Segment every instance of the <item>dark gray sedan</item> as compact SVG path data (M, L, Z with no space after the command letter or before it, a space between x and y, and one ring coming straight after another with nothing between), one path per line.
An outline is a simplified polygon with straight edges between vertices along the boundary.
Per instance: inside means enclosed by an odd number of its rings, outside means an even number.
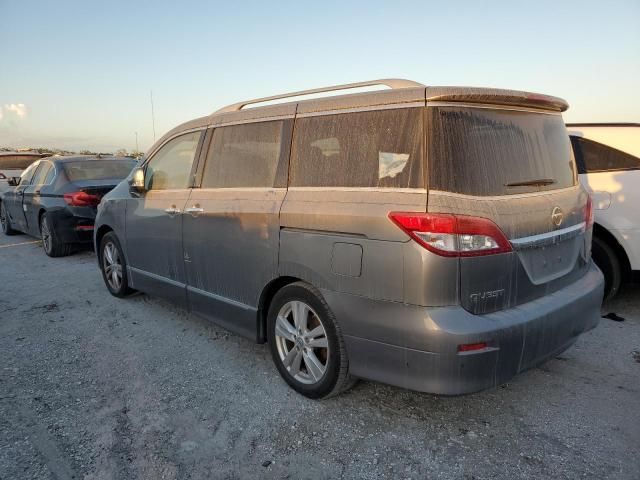
M97 207L102 197L126 177L137 163L135 159L128 158L89 156L72 156L68 157L49 157L34 163L19 176L9 179L10 190L0 196L0 219L3 232L7 235L22 232L42 239L46 254L53 257L68 255L79 244L91 243Z

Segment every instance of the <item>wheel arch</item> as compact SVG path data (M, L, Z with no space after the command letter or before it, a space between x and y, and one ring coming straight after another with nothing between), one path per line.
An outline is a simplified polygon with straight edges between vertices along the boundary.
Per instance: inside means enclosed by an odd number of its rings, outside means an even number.
M593 235L603 241L612 248L620 261L623 271L623 277L627 279L631 271L630 262L625 250L613 234L599 223L595 223L593 229Z
M102 224L95 233L95 250L97 253L99 248L103 237L108 233L114 231L113 228L108 225L104 224Z
M276 293L287 285L300 281L304 281L299 278L290 276L281 276L270 281L263 289L260 296L258 304L257 321L257 333L256 337L258 343L265 343L267 339L267 317L269 308Z

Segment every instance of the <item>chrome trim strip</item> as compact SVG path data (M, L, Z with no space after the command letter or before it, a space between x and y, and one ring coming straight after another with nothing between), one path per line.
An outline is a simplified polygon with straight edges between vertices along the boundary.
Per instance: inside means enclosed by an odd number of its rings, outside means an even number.
M193 293L221 302L240 308L244 310L257 311L257 309L248 305L231 299L208 292L191 286L187 286L187 292Z
M581 222L581 223L558 230L553 231L510 240L510 242L515 249L522 249L536 247L544 245L555 244L568 239L573 238L585 232L586 230L586 222Z
M503 200L508 201L517 198L523 198L547 195L548 196L553 194L560 193L580 188L580 184L576 182L576 185L571 186L559 189L555 189L517 194L509 194L494 196L489 196L471 195L437 190L433 189L429 190L429 194L452 197L480 200Z

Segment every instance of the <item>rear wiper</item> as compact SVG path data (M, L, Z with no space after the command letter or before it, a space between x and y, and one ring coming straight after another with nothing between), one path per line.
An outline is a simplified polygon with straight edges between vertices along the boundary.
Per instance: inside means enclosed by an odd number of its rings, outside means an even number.
M522 181L518 182L514 182L505 184L505 186L509 187L528 186L545 186L550 185L556 183L556 180L552 179L534 179L532 180Z

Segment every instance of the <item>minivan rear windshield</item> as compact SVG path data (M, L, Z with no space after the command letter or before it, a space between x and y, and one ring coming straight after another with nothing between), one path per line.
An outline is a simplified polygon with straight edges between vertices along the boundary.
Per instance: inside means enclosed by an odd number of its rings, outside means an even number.
M120 180L126 178L136 164L136 160L89 160L68 162L64 163L64 170L70 182L84 180L100 180L113 179Z
M429 189L479 196L497 196L560 189L572 186L577 182L573 154L564 122L561 115L511 110L447 106L429 108L431 130L428 160L429 166Z

